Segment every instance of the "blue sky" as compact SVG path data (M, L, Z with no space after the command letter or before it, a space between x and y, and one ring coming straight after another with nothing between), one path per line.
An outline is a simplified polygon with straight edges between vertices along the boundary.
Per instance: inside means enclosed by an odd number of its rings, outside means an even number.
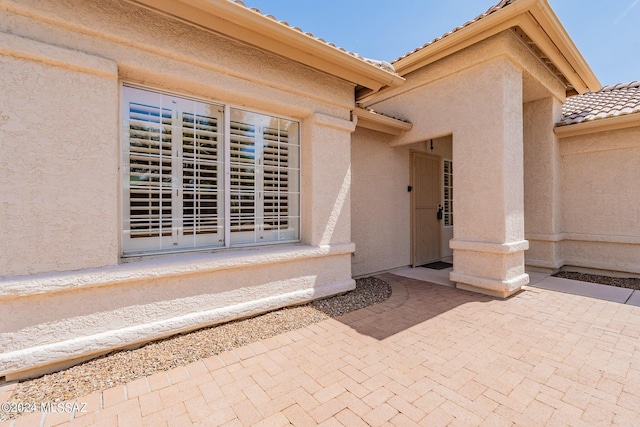
M244 0L248 7L258 7L264 14L272 14L278 18L337 45L366 57L390 61L443 34L484 12L499 0L324 0L320 1L302 0ZM563 25L603 85L640 80L640 0L548 0Z

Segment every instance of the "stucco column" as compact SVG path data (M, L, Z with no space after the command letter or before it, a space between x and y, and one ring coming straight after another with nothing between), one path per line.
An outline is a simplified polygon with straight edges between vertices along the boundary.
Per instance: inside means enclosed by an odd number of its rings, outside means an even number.
M530 281L524 269L524 251L529 248L524 236L522 71L506 58L499 58L478 66L474 76L473 92L466 94L467 104L463 109L466 114L460 116L461 125L453 134L454 186L454 238L449 242L454 254L454 268L449 278L460 288L501 297L510 296Z
M319 113L315 113L303 122L302 155L302 242L313 245L326 245L351 242L350 192L351 180L350 146L351 134L355 129L355 123L350 121Z
M530 243L530 248L526 254L526 265L546 269L556 269L562 266L559 244L561 237L560 157L558 144L553 129L562 116L560 100L552 96L524 104L524 152L525 166L524 170L525 214L525 235Z

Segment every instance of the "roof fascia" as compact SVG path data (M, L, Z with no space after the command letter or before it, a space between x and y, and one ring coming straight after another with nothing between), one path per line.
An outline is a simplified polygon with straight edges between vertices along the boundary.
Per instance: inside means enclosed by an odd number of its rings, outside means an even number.
M558 138L566 138L594 133L616 130L633 127L640 126L640 113L630 114L605 118L574 124L557 126L554 128L554 132Z
M277 54L356 84L376 91L385 86L396 87L405 82L403 78L375 66L272 19L229 0L126 0L132 3L146 7L160 13L174 17L196 26L216 32Z
M513 4L492 14L433 43L417 52L410 55L393 63L397 73L401 75L405 75L420 68L443 58L514 26L513 19L527 11L536 0L521 0Z
M398 74L402 76L443 58L512 27L520 27L527 34L543 53L549 57L579 93L583 93L589 90L596 91L600 89L601 85L552 10L546 0L520 0L426 47L421 50L398 61L393 64Z
M399 136L413 127L413 124L409 123L373 112L369 110L357 107L353 110L353 114L357 119L356 126L381 132L392 135Z
M540 0L535 2L533 7L530 11L539 26L553 43L558 51L562 54L565 60L571 67L574 71L574 76L582 80L585 90L579 90L579 83L570 75L564 75L574 87L581 93L588 91L596 91L600 90L602 86L595 74L582 55L558 18L546 0Z

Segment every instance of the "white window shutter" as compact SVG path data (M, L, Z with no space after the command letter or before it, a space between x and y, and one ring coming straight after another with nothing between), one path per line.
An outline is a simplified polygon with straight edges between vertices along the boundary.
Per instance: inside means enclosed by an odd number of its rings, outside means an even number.
M123 254L132 255L299 240L300 169L299 164L299 124L293 121L157 92L125 85L122 100L123 147ZM225 110L229 116L225 121Z

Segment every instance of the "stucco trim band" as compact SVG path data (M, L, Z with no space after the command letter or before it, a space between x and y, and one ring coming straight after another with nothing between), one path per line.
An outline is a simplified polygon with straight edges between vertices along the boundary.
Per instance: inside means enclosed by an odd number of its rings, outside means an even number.
M640 236L611 235L576 233L558 233L556 234L527 234L527 239L533 241L557 242L566 241L598 242L604 243L627 244L640 244Z
M34 369L60 361L100 354L115 349L161 338L207 326L217 324L260 313L281 307L300 303L355 289L355 280L351 279L305 289L205 311L188 314L158 321L76 338L50 344L18 350L0 355L0 364L3 372L11 372L15 377L17 372Z
M355 253L355 244L349 243L317 246L296 245L292 246L243 249L211 253L181 254L169 255L111 266L68 272L60 272L0 279L0 301L43 294L150 280L166 277L188 275L253 266L281 263L300 260Z
M525 264L526 266L542 268L555 270L559 269L564 265L565 265L564 261L560 260L552 261L554 260L547 260L533 259L525 258Z
M530 241L556 242L562 241L564 238L564 233L526 233L526 239Z
M71 50L4 33L0 33L0 55L35 61L58 67L100 76L105 77L117 78L117 64L112 61L85 53Z
M529 249L529 242L526 240L504 243L478 242L453 239L449 241L449 247L453 250L459 250L480 252L500 254L511 254L523 251Z
M606 260L602 262L594 259L588 260L581 258L569 257L564 258L562 270L571 271L573 267L577 267L587 269L592 271L596 274L602 274L608 272L614 272L620 275L620 273L628 273L622 275L628 278L630 273L634 275L640 274L640 268L636 262L620 262L618 261L614 263Z
M564 240L571 241L597 242L604 243L627 244L631 244L635 245L640 244L640 236L609 235L583 234L585 233L564 233Z

